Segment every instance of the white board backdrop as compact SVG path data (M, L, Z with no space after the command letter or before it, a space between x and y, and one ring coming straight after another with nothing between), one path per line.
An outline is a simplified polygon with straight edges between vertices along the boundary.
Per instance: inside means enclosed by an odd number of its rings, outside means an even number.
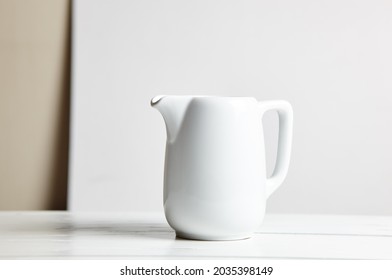
M208 0L75 0L74 4L73 25L73 60L71 149L69 191L69 210L128 211L162 211L162 190L165 137L164 123L159 113L149 106L150 99L157 94L200 94L253 96L259 99L287 99L292 103L295 116L292 161L287 179L281 188L269 199L267 212L392 215L392 16L392 2L380 0L262 1ZM265 120L269 169L274 163L274 153L276 149L276 115L270 114Z

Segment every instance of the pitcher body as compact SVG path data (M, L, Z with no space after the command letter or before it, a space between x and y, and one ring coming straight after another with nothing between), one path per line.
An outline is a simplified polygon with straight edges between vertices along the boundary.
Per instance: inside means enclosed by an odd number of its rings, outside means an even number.
M224 240L241 239L249 237L261 224L264 216L269 188L266 175L265 153L262 123L262 116L265 111L254 98L236 97L213 97L207 96L183 97L168 96L159 98L155 106L168 106L168 111L160 110L166 122L168 137L166 147L164 179L164 206L166 219L179 237L192 239L209 240Z

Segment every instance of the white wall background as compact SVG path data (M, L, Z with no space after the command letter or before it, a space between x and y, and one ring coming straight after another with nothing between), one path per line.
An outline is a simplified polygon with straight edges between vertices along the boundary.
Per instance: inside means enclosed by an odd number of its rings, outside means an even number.
M159 94L201 94L254 96L259 99L288 99L294 107L295 121L292 161L288 177L282 187L270 198L267 212L392 215L392 2L384 0L300 0L296 1L174 0L80 0L74 2L73 81L70 196L70 209L75 210L111 210L154 211L162 209L162 189L165 131L164 124L158 112L149 107L149 98ZM276 115L270 114L265 120L269 169L273 166L276 147Z

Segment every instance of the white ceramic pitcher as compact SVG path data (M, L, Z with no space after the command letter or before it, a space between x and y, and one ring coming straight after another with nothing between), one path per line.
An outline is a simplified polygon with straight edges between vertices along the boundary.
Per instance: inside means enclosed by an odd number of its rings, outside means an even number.
M167 138L164 183L164 206L166 218L171 227L175 230L178 237L203 240L228 240L248 238L261 225L265 212L266 200L282 183L288 170L291 148L293 115L291 105L285 101L266 101L258 102L252 97L185 96L184 96L156 96L151 101L151 105L159 110L166 122ZM266 175L266 163L262 119L264 112L275 109L279 115L279 140L277 160L273 175L268 179Z

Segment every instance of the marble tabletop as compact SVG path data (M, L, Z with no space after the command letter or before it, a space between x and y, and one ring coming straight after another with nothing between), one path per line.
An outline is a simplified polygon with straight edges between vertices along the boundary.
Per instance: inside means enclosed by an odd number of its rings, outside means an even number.
M0 259L206 259L224 259L257 258L280 259L392 259L392 217L384 216L344 216L267 214L262 225L250 239L235 241L195 241L176 238L174 232L167 224L162 213L75 213L64 211L51 211L11 212L0 212Z

